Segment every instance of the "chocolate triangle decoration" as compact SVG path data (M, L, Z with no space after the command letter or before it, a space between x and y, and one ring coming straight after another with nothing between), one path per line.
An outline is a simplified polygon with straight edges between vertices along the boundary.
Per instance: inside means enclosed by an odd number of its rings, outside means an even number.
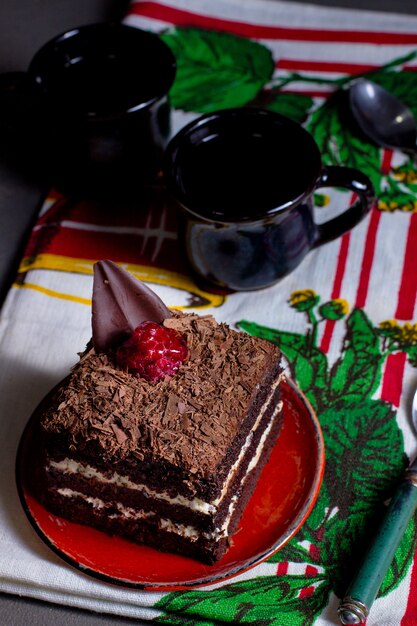
M94 264L93 296L92 303L92 335L95 352L106 352L120 345L142 321L153 321L159 323L173 315L158 296L143 283L110 260L102 260Z

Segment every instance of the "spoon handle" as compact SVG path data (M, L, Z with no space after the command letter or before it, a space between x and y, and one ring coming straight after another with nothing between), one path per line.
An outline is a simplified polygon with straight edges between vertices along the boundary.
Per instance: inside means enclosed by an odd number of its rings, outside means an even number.
M338 608L339 618L342 624L360 624L365 621L371 606L376 597L385 575L394 557L396 550L417 507L417 464L415 460L407 471L404 479L397 489L389 504L373 539L365 554L361 564Z

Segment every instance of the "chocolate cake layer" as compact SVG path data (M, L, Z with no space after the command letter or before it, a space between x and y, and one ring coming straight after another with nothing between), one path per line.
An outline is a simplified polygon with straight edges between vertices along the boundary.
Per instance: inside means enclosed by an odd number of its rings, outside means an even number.
M138 498L129 499L122 490L112 489L95 482L90 487L85 479L71 480L71 476L50 471L47 499L51 510L60 516L66 510L66 517L72 521L93 526L106 532L126 537L140 543L145 543L160 550L175 552L195 558L211 564L220 558L229 545L231 535L235 532L243 512L255 488L260 474L268 459L281 428L282 422L281 407L279 403L267 421L267 426L259 429L261 436L249 446L240 472L236 475L227 498L215 518L191 511L185 506L171 505L165 508L152 499L147 502Z
M195 524L202 530L212 530L224 520L233 494L239 486L247 471L248 466L263 435L271 420L272 415L277 413L279 406L279 392L277 387L271 394L271 399L265 407L243 445L240 453L224 481L219 495L215 500L205 501L198 498L188 499L179 494L174 495L157 489L151 489L147 483L134 483L130 477L108 470L104 473L95 466L78 462L73 458L66 458L61 460L51 459L45 465L47 472L47 491L63 487L73 486L74 490L88 497L98 497L108 502L115 499L124 506L167 515L171 520L182 521ZM279 414L274 418L278 421Z

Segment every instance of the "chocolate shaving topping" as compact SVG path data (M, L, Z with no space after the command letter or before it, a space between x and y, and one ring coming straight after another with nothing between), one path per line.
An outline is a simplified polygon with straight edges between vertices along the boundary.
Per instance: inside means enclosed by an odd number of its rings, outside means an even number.
M48 432L66 435L71 449L84 448L91 444L100 449L103 459L110 461L132 459L132 463L144 459L167 462L198 476L205 476L216 471L241 425L259 388L259 382L280 358L279 349L271 343L231 329L225 324L219 324L210 316L198 316L194 314L175 313L162 324L180 332L184 337L190 350L190 357L173 376L154 382L148 382L114 366L110 353L97 353L93 350L83 355L67 381L58 391L50 407L42 416L41 425Z
M127 440L127 436L124 431L119 428L116 424L112 424L111 427L116 437L117 441L119 445L123 445L126 441Z

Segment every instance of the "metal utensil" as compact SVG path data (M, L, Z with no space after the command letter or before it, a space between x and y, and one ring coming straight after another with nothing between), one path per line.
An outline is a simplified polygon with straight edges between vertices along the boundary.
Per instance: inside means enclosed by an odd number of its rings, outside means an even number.
M394 557L396 550L417 507L417 457L406 470L403 481L398 486L387 508L383 518L356 574L339 606L338 611L340 620L343 625L357 625L365 621L371 606L376 597L385 575ZM417 390L412 402L412 419L415 430L417 431Z
M400 150L413 154L417 153L417 126L415 118L412 112L402 101L379 85L367 79L360 79L351 85L349 89L349 99L352 112L357 122L365 134L377 144L383 147Z

